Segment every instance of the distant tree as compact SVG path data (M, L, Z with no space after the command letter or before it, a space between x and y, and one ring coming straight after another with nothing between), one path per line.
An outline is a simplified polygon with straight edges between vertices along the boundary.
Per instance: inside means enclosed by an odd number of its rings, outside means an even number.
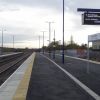
M78 49L79 47L79 45L74 42L73 37L71 34L70 40L66 47L66 49Z
M47 50L51 49L50 50L53 50L55 48L55 50L59 50L61 48L61 45L59 41L55 41L55 43L54 43L54 41L49 44L47 48ZM56 44L54 45L54 44Z
M55 47L59 46L60 45L59 41L55 41ZM54 46L54 42L51 42L48 47L53 47Z
M75 43L71 44L69 44L65 47L68 49L78 49L79 47L79 45Z
M79 47L82 49L87 49L87 44L83 44Z

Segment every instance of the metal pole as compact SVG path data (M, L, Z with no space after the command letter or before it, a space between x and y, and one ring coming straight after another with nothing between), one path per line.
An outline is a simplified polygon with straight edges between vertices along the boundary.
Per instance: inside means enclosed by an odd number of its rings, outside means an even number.
M39 53L40 51L40 35L39 37Z
M89 42L88 40L87 52L87 61L88 59L87 64L87 74L91 73L90 72L90 68L89 61L90 56L89 53Z
M1 54L3 54L3 27L2 29L2 45L1 50Z
M49 45L51 41L51 22L49 22Z
M13 50L14 48L14 34L13 36Z
M43 32L43 55L44 53L44 30Z
M41 31L43 34L43 55L44 53L44 33L47 31Z
M50 47L51 39L51 22L49 22L49 45ZM49 56L51 56L51 51L49 46Z
M49 44L50 46L51 40L51 23L55 23L53 22L46 22L49 23ZM49 47L49 56L51 56L51 48Z
M63 42L62 55L62 62L64 65L64 0L63 1Z
M54 52L53 57L55 60L55 29L54 31L54 45L53 49L54 47Z

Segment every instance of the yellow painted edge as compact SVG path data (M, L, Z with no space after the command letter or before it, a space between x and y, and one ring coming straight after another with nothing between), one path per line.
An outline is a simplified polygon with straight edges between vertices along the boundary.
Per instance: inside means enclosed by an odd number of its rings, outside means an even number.
M35 57L35 52L33 55L32 61L29 65L20 83L17 89L13 98L13 100L26 100L26 97L28 88L31 75L33 64Z

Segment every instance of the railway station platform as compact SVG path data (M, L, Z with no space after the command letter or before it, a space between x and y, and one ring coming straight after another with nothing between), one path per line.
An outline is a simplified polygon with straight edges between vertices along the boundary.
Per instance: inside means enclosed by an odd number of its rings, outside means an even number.
M19 67L4 83L0 86L0 100L25 100L25 95L26 97L29 82L32 69L35 56L35 53L34 53Z
M77 82L73 82L76 81L74 77L72 76L62 68L51 60L46 56L38 53L33 53L13 74L0 86L0 100L100 100L100 97L96 95L92 93L89 94L88 92L90 92L92 91L88 88L87 92L83 89L84 87L87 88L87 87L83 86L82 89ZM81 82L80 84L82 85ZM91 95L93 94L93 96Z

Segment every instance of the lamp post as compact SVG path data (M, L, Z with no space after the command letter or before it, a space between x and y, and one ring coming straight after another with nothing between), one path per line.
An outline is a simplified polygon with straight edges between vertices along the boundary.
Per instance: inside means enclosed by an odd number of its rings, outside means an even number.
M7 31L2 28L1 33L2 31L2 41L1 50L1 54L3 54L3 41L4 43L3 39L4 31Z
M51 23L55 23L53 22L49 22L51 21L47 22L45 22L49 24L49 44L50 46L51 40ZM51 55L51 51L49 46L49 55L50 57Z
M64 65L64 7L65 9L64 4L64 0L63 1L63 41L62 54L62 62Z
M40 34L39 36L39 53L40 51Z
M47 31L40 31L43 32L43 55L44 53L44 33Z
M14 50L15 38L13 34L13 50Z
M1 52L3 55L3 27L2 30L2 41Z

